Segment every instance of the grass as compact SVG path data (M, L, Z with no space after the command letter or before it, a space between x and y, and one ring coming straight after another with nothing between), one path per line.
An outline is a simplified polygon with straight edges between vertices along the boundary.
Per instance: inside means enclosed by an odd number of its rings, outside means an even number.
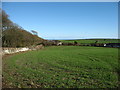
M23 53L12 55L3 59L3 87L26 88L114 88L118 87L118 76L117 71L119 70L118 65L118 49L116 48L111 48L95 47L91 47L71 46L50 46L52 47L47 47L42 50L35 51L31 51Z
M68 43L74 43L74 41L78 41L76 42L83 44L88 44L95 43L97 40L98 42L97 43L118 43L119 42L120 44L120 39L83 39L79 40L60 40L60 41Z

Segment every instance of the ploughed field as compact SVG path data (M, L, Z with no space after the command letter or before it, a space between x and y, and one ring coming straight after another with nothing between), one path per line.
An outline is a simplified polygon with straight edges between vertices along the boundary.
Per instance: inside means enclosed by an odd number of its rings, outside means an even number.
M118 87L118 74L117 72L119 71L118 64L118 49L116 48L93 47L70 46L52 46L50 47L45 47L44 49L40 50L26 52L12 55L3 58L3 88L12 87L17 88L63 88L61 87L68 88L114 88Z

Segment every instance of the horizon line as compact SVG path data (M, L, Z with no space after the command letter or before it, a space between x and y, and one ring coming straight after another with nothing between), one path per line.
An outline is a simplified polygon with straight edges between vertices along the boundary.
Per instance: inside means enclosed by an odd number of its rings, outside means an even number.
M73 38L69 39L65 39L64 38L60 39L45 39L48 40L77 40L90 39L120 39L120 38L86 38L80 39L82 38L71 39Z

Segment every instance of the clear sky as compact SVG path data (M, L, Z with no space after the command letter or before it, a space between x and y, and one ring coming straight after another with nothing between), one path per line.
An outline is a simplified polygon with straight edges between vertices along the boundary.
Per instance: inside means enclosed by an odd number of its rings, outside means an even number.
M10 17L9 18L15 23L16 23L21 26L26 30L29 31L33 30L37 31L39 36L45 39L76 39L95 38L117 38L118 36L118 3L116 2L55 2L57 3L53 2L25 2L6 2L2 3L3 8Z

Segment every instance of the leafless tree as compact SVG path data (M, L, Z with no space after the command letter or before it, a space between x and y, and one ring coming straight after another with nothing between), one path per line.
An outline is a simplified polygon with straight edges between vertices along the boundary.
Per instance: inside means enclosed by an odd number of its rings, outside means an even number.
M38 33L36 31L32 30L31 31L34 35L38 35Z

